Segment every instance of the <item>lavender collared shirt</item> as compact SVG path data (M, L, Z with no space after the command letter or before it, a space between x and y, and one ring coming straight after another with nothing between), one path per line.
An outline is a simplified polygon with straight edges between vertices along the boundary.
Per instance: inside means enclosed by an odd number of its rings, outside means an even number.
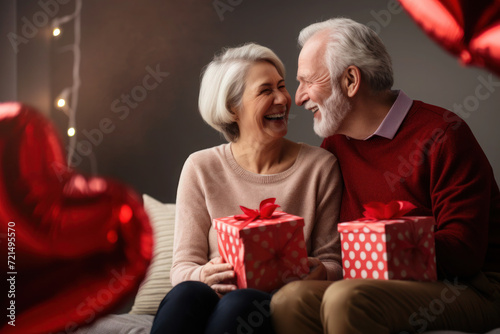
M397 98L388 113L375 132L363 140L367 140L375 135L383 137L389 139L393 139L402 122L406 116L414 101L406 95L402 90L400 90Z

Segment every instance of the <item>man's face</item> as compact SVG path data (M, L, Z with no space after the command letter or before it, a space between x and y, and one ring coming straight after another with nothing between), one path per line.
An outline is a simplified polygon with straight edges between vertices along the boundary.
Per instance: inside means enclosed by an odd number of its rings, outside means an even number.
M327 67L324 62L325 57L326 45L321 38L314 36L304 46L299 56L297 79L300 83L296 93L295 101L298 106L304 105L306 109L311 110L314 114L314 130L320 137L327 137L337 133L351 106L347 98L342 92L340 87L336 79L332 81Z

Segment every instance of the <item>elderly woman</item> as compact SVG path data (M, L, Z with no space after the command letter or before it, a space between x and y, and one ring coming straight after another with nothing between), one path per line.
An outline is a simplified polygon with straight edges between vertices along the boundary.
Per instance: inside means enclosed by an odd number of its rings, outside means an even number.
M272 333L269 308L271 294L252 289L238 289L231 281L235 276L232 266L223 262L218 252L217 235L212 226L212 219L240 213L239 205L254 208L265 198L275 197L282 210L305 218L304 234L311 270L306 279L326 279L333 280L341 278L340 250L337 226L341 193L341 180L336 158L325 150L285 139L291 102L291 98L285 86L285 70L281 61L270 49L254 44L248 44L240 47L227 49L207 66L202 79L199 100L199 110L204 120L225 136L229 143L194 153L185 162L178 185L173 264L171 271L171 279L174 286L161 303L153 324L152 333Z

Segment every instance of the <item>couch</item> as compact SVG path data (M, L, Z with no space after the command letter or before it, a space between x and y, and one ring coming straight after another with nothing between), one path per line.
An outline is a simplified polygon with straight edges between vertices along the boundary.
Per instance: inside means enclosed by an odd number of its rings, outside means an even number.
M175 204L165 204L145 194L143 195L144 207L150 218L155 240L152 262L129 310L127 304L123 310L127 313L113 314L101 318L91 324L81 328L76 331L77 334L100 334L104 333L115 334L146 334L150 332L151 326L158 306L165 295L172 287L170 281L169 271L172 263L173 237L174 227ZM463 332L451 331L432 331L425 334L460 334ZM488 334L500 334L500 327L487 333Z
M124 333L131 334L141 334L149 333L157 309L164 296L169 292L172 287L169 274L172 260L175 204L164 204L145 194L143 197L144 207L149 216L154 235L154 241L153 258L143 281L136 295L130 303L117 310L117 314L113 314L103 317L88 325L78 329L75 333L80 334Z

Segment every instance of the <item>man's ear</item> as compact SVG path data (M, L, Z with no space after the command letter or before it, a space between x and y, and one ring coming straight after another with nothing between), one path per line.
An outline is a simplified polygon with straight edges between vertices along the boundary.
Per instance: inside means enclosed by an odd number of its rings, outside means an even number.
M348 97L354 97L360 89L361 79L361 73L358 67L351 65L345 70L343 75L341 84L342 88Z

